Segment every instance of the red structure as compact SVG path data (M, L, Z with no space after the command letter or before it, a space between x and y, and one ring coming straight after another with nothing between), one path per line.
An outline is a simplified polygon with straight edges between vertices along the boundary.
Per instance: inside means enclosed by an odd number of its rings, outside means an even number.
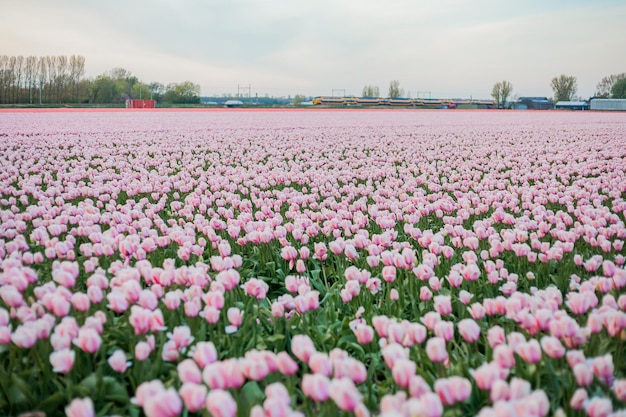
M154 100L149 100L131 99L127 99L126 102L126 108L155 108L156 106L156 101Z

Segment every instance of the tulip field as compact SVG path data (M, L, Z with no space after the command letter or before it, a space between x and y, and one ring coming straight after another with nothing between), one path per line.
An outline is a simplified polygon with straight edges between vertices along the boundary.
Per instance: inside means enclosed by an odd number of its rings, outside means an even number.
M306 416L463 417L626 416L626 115L588 112L357 110L233 110L201 111L0 111L0 415L21 416L275 417Z

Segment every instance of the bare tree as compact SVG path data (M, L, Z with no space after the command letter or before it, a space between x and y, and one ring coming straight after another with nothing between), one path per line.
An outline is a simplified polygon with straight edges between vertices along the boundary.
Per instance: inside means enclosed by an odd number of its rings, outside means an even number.
M28 103L33 104L33 88L35 85L37 74L37 65L38 61L36 56L27 56L25 62L25 82L28 89Z
M398 80L392 80L389 85L388 96L390 98L395 98L402 97L404 94L404 90L400 88L400 84Z
M378 97L380 96L379 87L377 86L367 85L363 87L362 93L362 97Z
M48 77L48 61L47 57L41 57L38 61L38 71L37 76L39 87L39 104L43 104L43 88L47 81Z
M24 76L24 68L25 62L24 57L20 55L16 57L15 69L14 82L14 102L17 103L21 102L22 98L22 84Z
M81 78L84 73L85 59L82 55L73 55L69 58L70 72L70 81L72 93L72 101L78 102L80 99L78 92L78 87Z
M496 102L498 108L504 108L508 98L512 92L513 88L512 84L508 81L504 80L498 82L494 84L491 94Z
M4 103L7 102L8 86L9 85L8 80L8 63L9 57L6 55L0 55L0 103Z
M611 91L616 82L621 79L626 78L626 73L622 73L618 74L614 74L604 77L596 86L596 91L595 96L603 98L609 98L611 95Z
M563 74L558 77L553 78L551 82L551 86L554 92L554 98L555 102L562 101L571 101L575 95L577 90L577 80L575 76L568 76Z
M56 56L47 56L45 57L47 68L47 75L46 88L45 90L48 103L58 102L58 96L54 88L57 77L57 73Z

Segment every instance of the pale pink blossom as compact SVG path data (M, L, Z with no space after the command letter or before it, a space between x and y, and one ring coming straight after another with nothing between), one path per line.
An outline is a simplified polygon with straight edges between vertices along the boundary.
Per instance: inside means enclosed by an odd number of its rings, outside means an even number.
M124 351L120 349L118 349L109 357L108 362L112 369L117 372L121 373L125 372L128 367L130 366L131 362L126 360L126 355Z
M81 398L83 399L75 398L65 409L65 413L67 417L95 417L95 412L93 403L90 398Z
M216 389L209 391L205 403L206 408L211 414L214 417L234 417L237 412L237 404L230 393L227 391Z

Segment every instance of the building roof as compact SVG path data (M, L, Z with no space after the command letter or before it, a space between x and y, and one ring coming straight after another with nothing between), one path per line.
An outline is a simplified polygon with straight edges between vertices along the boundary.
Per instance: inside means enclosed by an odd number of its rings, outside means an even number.
M530 101L536 103L545 103L543 104L552 103L545 97L519 97L518 102L526 101Z
M556 103L556 106L566 106L573 107L588 106L588 103L587 103L583 101L560 101Z

